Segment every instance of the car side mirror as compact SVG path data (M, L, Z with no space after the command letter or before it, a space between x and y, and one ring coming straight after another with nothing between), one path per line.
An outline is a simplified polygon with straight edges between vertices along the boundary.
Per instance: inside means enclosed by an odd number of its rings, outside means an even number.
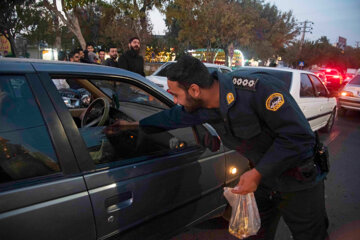
M221 145L221 142L219 136L210 134L209 131L208 133L207 131L202 140L202 145L210 150L210 151L215 152L219 150Z

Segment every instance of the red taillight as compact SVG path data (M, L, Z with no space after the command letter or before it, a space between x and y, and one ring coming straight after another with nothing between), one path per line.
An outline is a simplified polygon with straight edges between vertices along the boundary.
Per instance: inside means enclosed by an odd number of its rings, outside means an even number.
M326 69L326 72L331 72L331 69Z
M348 91L341 91L340 95L343 96L353 96L353 93Z
M341 77L337 75L335 75L331 77L335 78L339 78Z

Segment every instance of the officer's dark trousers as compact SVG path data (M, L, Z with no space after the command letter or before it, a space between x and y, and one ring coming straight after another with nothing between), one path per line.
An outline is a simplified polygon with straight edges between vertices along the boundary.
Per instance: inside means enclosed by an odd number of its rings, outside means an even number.
M257 203L261 219L261 227L257 235L247 239L263 239L270 240L274 239L278 223L281 215L288 226L295 240L322 240L327 239L327 233L328 221L325 207L324 190L324 186L323 182L310 189L289 193L271 192L260 186L255 193Z

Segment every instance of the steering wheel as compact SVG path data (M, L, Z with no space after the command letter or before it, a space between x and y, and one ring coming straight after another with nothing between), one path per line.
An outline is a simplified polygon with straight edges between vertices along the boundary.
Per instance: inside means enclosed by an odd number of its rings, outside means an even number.
M101 97L96 99L87 107L87 108L83 117L81 121L81 127L88 128L96 125L97 126L102 126L106 122L109 117L110 104L107 99Z

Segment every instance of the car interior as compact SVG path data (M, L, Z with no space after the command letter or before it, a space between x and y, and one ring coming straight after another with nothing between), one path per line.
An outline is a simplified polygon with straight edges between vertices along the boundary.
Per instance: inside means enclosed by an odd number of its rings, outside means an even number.
M170 108L157 98L138 87L127 82L108 80L103 79L71 78L67 77L66 81L72 86L76 85L76 89L72 88L62 88L58 90L74 121L84 141L95 164L99 164L145 156L150 157L155 155L168 154L172 151L177 151L185 148L188 146L197 144L197 138L195 132L192 132L193 139L189 139L185 134L180 134L180 130L165 131L157 133L148 134L138 128L134 129L120 129L115 127L111 133L104 131L105 127L113 125L117 120L125 120L129 122L138 121L146 117L165 109ZM62 79L52 77L54 82Z

